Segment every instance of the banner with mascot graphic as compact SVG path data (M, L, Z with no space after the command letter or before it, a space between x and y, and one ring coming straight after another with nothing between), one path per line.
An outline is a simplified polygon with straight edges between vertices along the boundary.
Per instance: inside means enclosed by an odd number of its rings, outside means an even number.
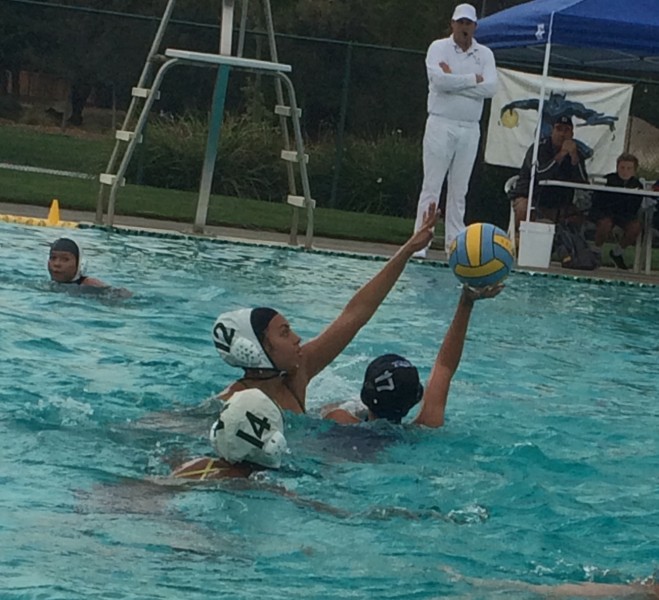
M557 117L566 115L572 118L574 125L574 137L580 149L588 158L586 165L589 175L603 175L616 170L616 158L625 150L625 137L633 89L633 85L594 82L548 77L545 84L545 99L541 121L538 114L542 76L524 73L506 69L498 69L499 81L498 91L492 100L484 162L489 164L520 168L527 150L534 143L536 126L540 121L542 138L550 136L553 122Z

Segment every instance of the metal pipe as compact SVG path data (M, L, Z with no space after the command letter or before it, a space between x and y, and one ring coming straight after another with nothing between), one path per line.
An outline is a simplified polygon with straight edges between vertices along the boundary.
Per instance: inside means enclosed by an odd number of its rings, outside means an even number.
M139 140L140 135L146 124L150 110L156 98L158 90L167 71L173 66L179 62L177 58L169 60L162 65L156 75L152 84L151 90L146 100L142 111L135 128L134 134L129 142L110 190L108 204L107 225L112 228L114 219L117 189L120 185L125 176L132 155Z
M150 49L138 82L137 87L145 87L146 83L150 77L153 67L153 58L158 51L175 6L177 0L168 0ZM95 220L95 224L102 224L103 220L104 191L105 185L100 183L97 201ZM115 144L106 168L105 173L111 174L114 169L122 141L116 139ZM139 99L133 96L123 122L121 129L126 131L132 119Z
M553 25L554 13L552 12L549 23L549 28L545 52L538 110L538 121L536 129L532 157L532 163L530 183L527 206L526 217L526 221L530 221L530 216L534 192L534 188L537 171L537 162L541 131L542 116L544 107L546 88L546 82L548 75L551 50L551 42Z

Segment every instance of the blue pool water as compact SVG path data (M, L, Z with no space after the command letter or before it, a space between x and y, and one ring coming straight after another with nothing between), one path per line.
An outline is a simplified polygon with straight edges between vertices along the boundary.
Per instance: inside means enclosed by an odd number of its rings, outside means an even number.
M418 365L425 380L458 298L457 284L448 269L411 263L379 312L341 357L311 383L308 415L288 417L289 455L281 472L268 474L262 484L281 484L304 500L322 502L349 513L347 518L297 503L258 484L244 489L224 483L178 492L142 483L145 478L168 474L170 457L206 453L205 418L188 419L186 428L153 427L152 413L196 407L235 378L238 373L221 362L212 345L209 332L217 313L245 305L271 305L283 311L306 340L331 321L356 289L383 264L378 261L261 247L78 230L72 234L83 244L92 275L136 292L132 299L66 293L50 288L45 267L48 244L63 231L0 224L0 327L0 599L322 598L493 598L504 594L451 575L552 584L569 581L626 581L651 575L659 560L659 414L657 389L659 312L655 289L593 284L515 274L497 299L476 304L461 365L449 396L448 423L441 431L399 427L339 428L314 417L322 403L356 397L368 359L386 351L404 354ZM526 598L527 591L505 591L507 597Z

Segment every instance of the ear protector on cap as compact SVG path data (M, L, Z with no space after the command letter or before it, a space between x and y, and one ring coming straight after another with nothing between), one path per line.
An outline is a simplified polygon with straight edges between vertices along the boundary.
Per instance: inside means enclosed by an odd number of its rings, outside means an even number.
M224 313L217 318L213 327L212 334L214 344L220 356L227 364L241 368L278 370L267 355L261 343L254 333L250 319L252 309L240 309L235 311Z

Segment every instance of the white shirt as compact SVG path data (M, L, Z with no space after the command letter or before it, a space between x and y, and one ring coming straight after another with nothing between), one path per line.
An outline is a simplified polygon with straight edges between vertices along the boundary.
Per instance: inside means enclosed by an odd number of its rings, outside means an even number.
M440 40L436 40L429 46L426 58L426 65L429 84L428 105L428 113L457 121L479 122L482 112L484 98L490 98L495 94L497 85L497 74L494 56L491 50L472 39L472 44L466 52L459 47L451 36ZM438 63L443 62L449 65L452 73L444 73ZM482 83L477 83L476 78L477 73L483 77Z

